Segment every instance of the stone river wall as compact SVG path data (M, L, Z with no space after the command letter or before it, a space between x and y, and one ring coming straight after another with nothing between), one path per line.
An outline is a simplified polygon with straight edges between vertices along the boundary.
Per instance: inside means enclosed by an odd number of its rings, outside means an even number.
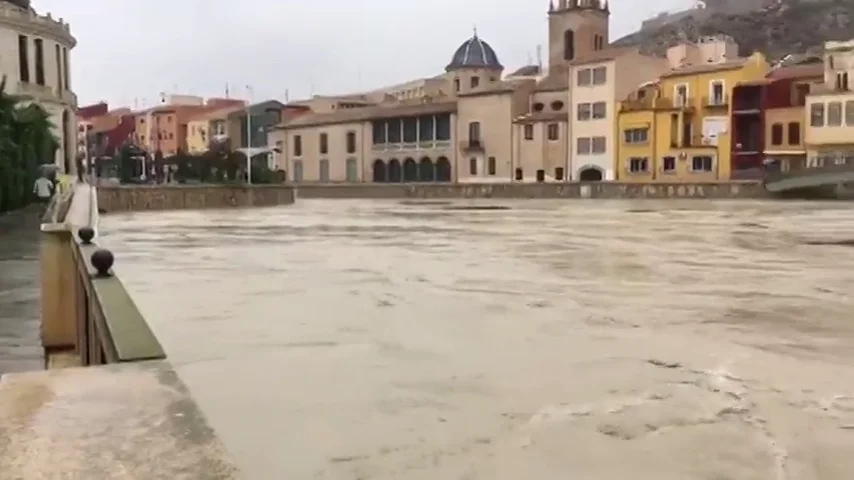
M652 184L603 182L601 183L526 183L458 184L302 184L297 187L297 198L439 198L443 199L464 198L562 198L570 199L587 198L612 199L649 198L766 198L770 196L759 182L683 183L658 183Z
M166 186L129 185L125 186L100 186L98 190L98 200L99 208L107 212L145 211L154 210L209 209L243 207L262 207L293 204L295 197L295 188L288 185L258 185L249 187L240 185L186 185Z
M742 182L650 184L603 182L599 183L503 183L481 184L319 184L236 186L209 185L153 186L103 186L99 188L99 207L106 212L220 208L287 205L293 203L295 198L329 198L352 199L387 198L430 198L443 199L466 198L559 198L572 199L587 198L610 199L649 198L706 198L710 199L731 198L769 198L761 184L754 182Z

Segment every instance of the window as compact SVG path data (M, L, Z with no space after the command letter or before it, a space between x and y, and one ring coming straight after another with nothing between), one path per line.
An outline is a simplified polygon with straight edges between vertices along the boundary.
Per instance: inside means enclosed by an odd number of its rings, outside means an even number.
M592 81L593 85L602 85L606 83L607 76L606 67L601 66L592 69Z
M563 167L556 167L555 170L555 180L560 181L564 180L564 178L565 172Z
M533 110L536 112L541 112L544 108L544 104L539 102L533 104Z
M713 169L713 160L711 156L693 156L692 159L692 170L696 172L711 172Z
M569 29L564 32L564 60L574 60L575 56L574 39L574 34L573 30Z
M787 130L788 142L789 145L799 145L801 142L800 138L801 136L801 128L799 122L789 122L787 126Z
M648 171L649 162L647 157L630 157L629 162L629 172L634 173L643 173Z
M534 129L533 125L529 124L525 124L527 125L524 125L524 138L527 140L533 140L534 136Z
M57 89L62 89L62 70L61 49L60 45L56 43L55 47L55 51L56 85Z
M688 106L688 88L686 84L676 85L674 91L674 104L677 106Z
M469 122L469 133L468 131L469 138L469 145L476 146L480 145L481 141L480 122Z
M538 169L536 173L536 181L542 184L545 180L545 171L542 169Z
M319 162L319 181L324 182L330 182L330 167L328 159L321 159Z
M521 168L516 168L515 170L515 174L514 176L516 181L522 181L523 179L523 169Z
M578 70L577 75L577 86L588 86L592 84L592 70L588 68Z
M672 172L676 170L676 158L672 156L666 156L662 158L662 172Z
M774 123L771 127L771 144L776 146L783 145L783 125L780 123Z
M643 144L648 143L648 128L634 128L630 129L624 130L624 144Z
M591 138L587 137L581 137L577 139L576 153L580 155L585 155L590 154L591 146Z
M68 49L65 47L63 47L62 52L62 62L63 66L62 71L63 69L64 90L70 90L70 73L68 57Z
M39 85L45 85L44 51L44 43L42 39L34 39L35 49L35 71L36 83Z
M18 38L19 73L20 81L27 83L30 81L28 42L29 38L25 35L19 35Z
M596 34L595 36L594 34L594 50L602 50L604 47L604 37L601 35Z
M454 88L455 92L459 92L460 90L461 84L460 86L460 81L457 77L455 80L454 78Z
M710 105L725 105L724 85L723 81L712 81L710 88Z
M303 164L301 160L295 160L293 163L293 182L299 183L303 181Z
M478 171L478 163L476 158L475 157L471 157L469 161L469 172L471 176L477 175Z
M846 125L850 127L854 127L854 100L850 100L845 102L845 121Z
M488 158L488 165L487 167L489 176L490 175L496 175L497 166L496 163L496 158L492 156L491 156L489 157Z
M564 107L564 103L561 101L553 101L552 103L551 101L551 106L552 110L557 111L561 111Z
M607 111L606 102L596 102L592 104L592 119L605 119L607 115Z
M328 152L328 134L326 133L321 133L319 136L319 153L322 154L327 154Z
M825 123L825 119L824 118L825 114L824 103L813 103L810 108L810 126L815 127L823 127Z
M346 133L346 152L351 154L356 152L356 133L351 131Z
M554 141L559 139L559 125L556 123L549 123L547 129L548 140Z
M298 157L302 155L302 137L299 135L295 135L293 139L293 155Z
M848 76L847 72L840 72L836 74L836 88L839 90L848 90Z
M802 106L806 104L806 98L809 93L810 89L810 85L808 84L800 83L795 85L794 90L794 97L795 95L793 106Z
M479 85L479 77L475 76L472 76L470 80L470 84L471 88L477 88Z
M837 101L833 102L829 102L827 106L827 126L832 127L837 127L842 125L842 103Z
M577 120L582 121L590 120L592 113L591 108L592 108L590 103L579 103L577 106Z
M172 140L173 138L174 140L174 134L173 132L169 132L168 135L168 139Z
M598 136L596 137L592 137L591 142L591 154L604 154L606 151L606 138L603 136Z

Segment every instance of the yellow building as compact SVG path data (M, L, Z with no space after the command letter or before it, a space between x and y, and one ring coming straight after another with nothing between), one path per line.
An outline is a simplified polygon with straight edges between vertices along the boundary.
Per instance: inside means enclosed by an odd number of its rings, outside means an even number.
M737 58L738 46L728 37L702 38L698 43L678 45L668 50L668 58L673 65L681 65L660 77L657 82L642 85L621 104L617 127L620 136L617 155L617 180L629 182L694 182L726 180L730 178L731 166L730 120L731 114L730 100L733 87L739 82L761 80L768 73L769 66L763 54L756 53L747 58Z
M844 163L854 164L854 88L854 40L843 42L826 42L824 48L824 82L813 86L806 100L806 125L805 138L808 167L818 167Z
M187 148L189 153L194 154L200 154L206 152L209 148L211 142L215 140L221 140L228 137L228 118L229 114L246 108L242 106L230 106L202 113L191 119L187 125Z

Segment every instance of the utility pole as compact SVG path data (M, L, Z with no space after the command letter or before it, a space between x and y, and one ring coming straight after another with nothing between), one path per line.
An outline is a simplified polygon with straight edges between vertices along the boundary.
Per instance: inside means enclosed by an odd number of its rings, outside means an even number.
M247 152L246 154L247 160L246 169L247 167L247 184L252 184L252 177L251 173L252 167L252 137L251 114L251 106L253 95L253 87L249 85L246 85L248 99L247 103L246 112Z

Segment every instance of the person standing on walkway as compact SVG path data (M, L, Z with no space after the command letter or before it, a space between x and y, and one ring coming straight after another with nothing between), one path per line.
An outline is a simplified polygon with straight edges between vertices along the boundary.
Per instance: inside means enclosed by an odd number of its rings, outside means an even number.
M43 176L41 176L34 181L33 192L36 196L39 202L45 205L49 202L54 192L54 183L49 179Z

